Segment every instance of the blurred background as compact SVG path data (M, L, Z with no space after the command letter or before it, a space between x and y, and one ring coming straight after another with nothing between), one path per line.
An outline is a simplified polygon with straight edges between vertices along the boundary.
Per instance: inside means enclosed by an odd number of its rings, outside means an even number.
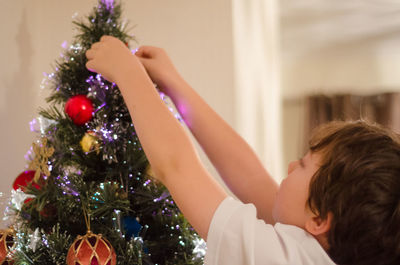
M311 0L296 1L292 0L204 0L200 1L190 0L124 0L124 16L128 21L138 42L130 44L132 49L141 45L160 46L167 50L179 70L186 79L215 110L249 142L265 165L278 181L285 177L288 162L299 158L306 152L308 135L314 126L332 119L363 118L383 123L400 132L400 76L398 72L400 68L400 2L392 0L359 0L345 1ZM1 36L0 63L0 161L1 175L0 191L4 193L2 201L9 196L11 185L18 174L25 170L26 162L24 157L37 135L30 131L29 122L37 116L38 108L45 106L46 88L42 81L45 73L52 73L55 60L63 53L62 42L71 43L75 33L71 21L87 14L96 4L97 0L16 0L12 1L0 0L0 32ZM207 167L217 179L217 174L205 156L201 154Z

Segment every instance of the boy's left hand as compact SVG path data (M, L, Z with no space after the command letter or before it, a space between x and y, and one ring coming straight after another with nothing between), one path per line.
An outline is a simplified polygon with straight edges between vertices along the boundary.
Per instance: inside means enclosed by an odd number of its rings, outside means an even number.
M114 37L110 36L102 36L99 42L94 43L89 50L86 51L86 56L88 60L86 64L86 68L90 71L99 73L106 79L111 82L117 83L124 75L128 75L132 73L132 68L143 68L143 71L145 71L142 65L139 60L128 48L122 41Z

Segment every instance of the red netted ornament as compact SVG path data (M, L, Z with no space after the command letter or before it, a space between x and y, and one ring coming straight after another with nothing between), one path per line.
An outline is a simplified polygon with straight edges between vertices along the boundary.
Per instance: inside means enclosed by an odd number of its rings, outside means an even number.
M7 230L0 230L0 265L10 265L14 264L11 253L10 252L14 245L15 244L13 235L14 231L10 229L5 229Z
M88 231L86 235L82 236L78 236L77 238L71 246L68 252L67 259L67 265L116 265L116 254L113 248L107 239L103 238L101 234L97 235L92 233L93 232Z

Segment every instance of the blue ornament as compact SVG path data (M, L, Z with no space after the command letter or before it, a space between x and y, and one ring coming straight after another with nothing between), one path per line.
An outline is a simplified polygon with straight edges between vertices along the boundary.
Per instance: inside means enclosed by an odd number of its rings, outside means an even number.
M125 235L126 239L128 239L129 240L132 236L137 237L139 236L139 232L141 231L142 227L142 225L134 218L130 216L124 216L122 220L122 224L126 234Z

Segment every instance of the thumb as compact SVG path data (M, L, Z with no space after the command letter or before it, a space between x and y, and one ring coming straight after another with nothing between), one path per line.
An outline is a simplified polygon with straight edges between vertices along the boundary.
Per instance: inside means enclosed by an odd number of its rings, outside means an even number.
M135 54L136 55L139 57L144 58L154 58L156 54L155 48L151 46L140 46Z
M94 60L90 60L88 61L87 61L86 65L85 65L88 70L92 72L97 72L95 69L95 65L93 61Z

